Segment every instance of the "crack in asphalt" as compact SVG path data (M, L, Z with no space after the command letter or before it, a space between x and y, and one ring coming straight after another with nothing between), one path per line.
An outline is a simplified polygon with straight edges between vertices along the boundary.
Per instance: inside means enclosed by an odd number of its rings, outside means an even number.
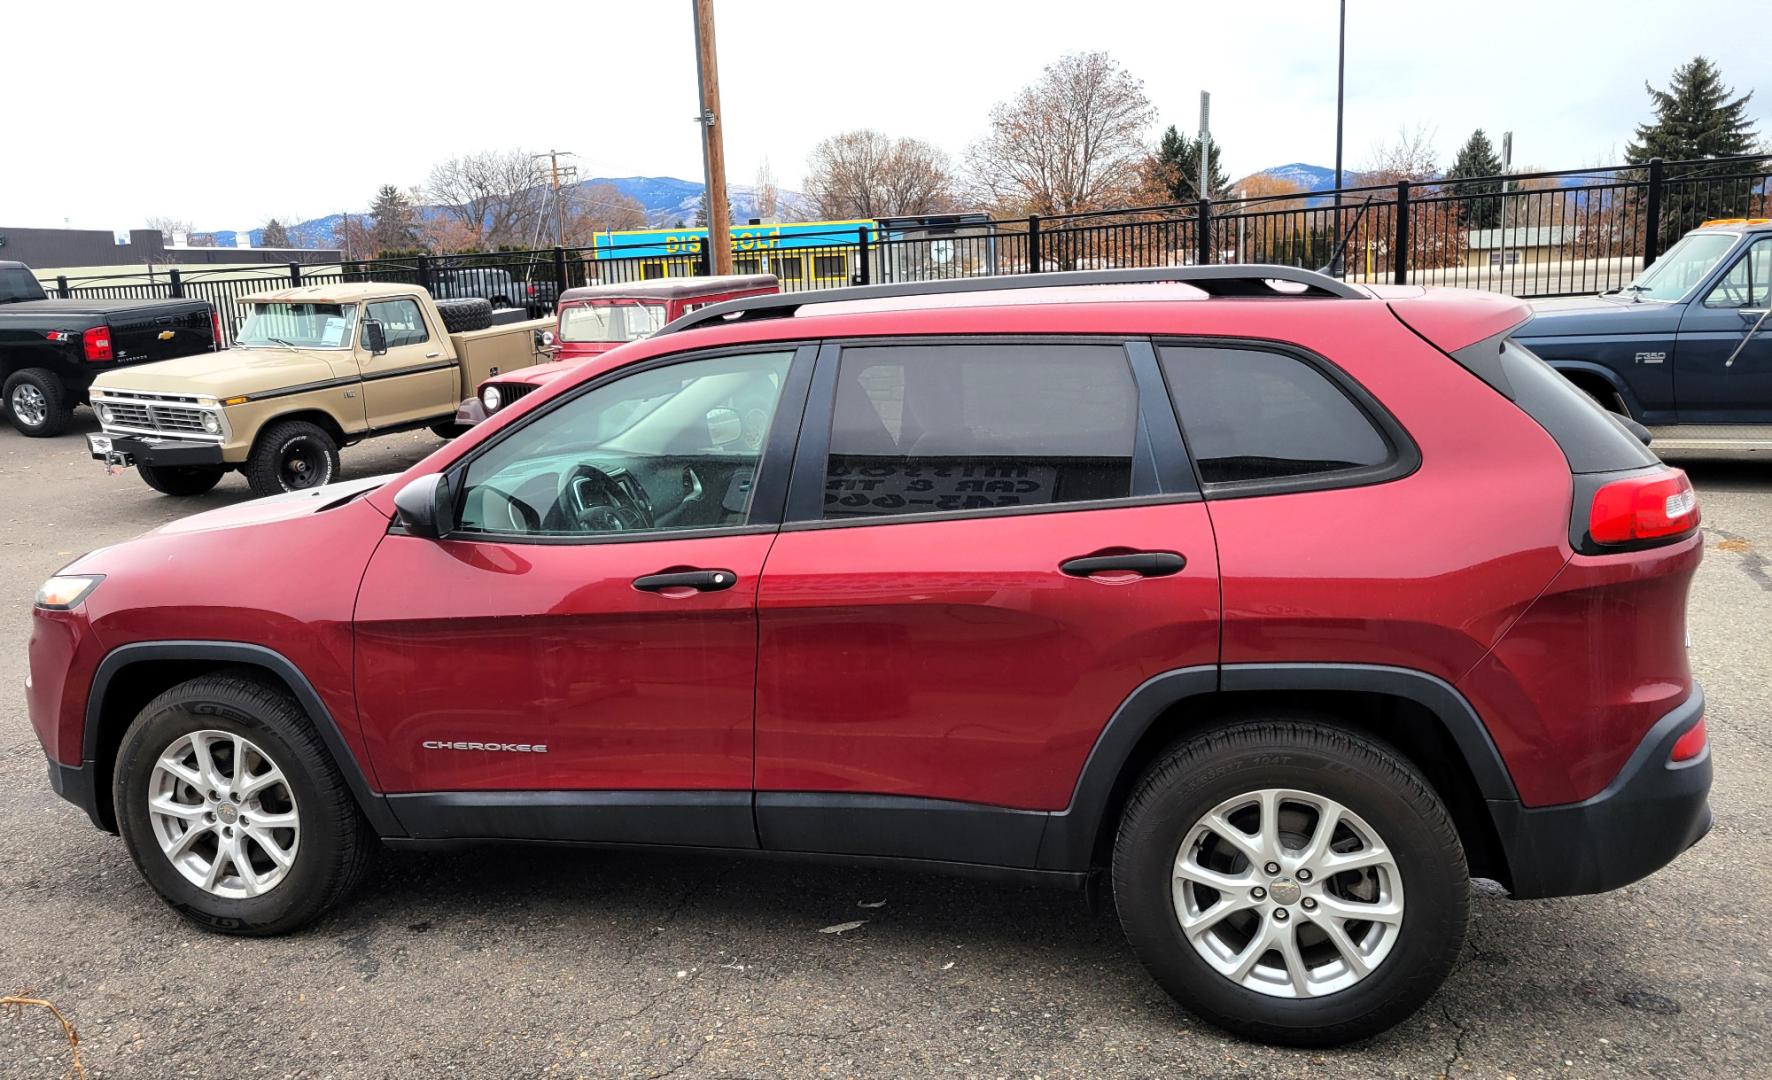
M1457 1062L1463 1057L1466 1039L1469 1033L1468 1027L1455 1017L1449 1004L1442 1004L1441 1010L1445 1020L1457 1031L1453 1048L1442 1069L1441 1077L1447 1080L1452 1077Z

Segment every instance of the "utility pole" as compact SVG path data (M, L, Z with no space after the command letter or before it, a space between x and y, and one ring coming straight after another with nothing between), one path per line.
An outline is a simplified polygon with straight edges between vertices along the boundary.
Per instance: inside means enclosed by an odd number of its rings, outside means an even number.
M551 150L533 156L536 160L545 157L550 160L550 172L551 184L554 197L556 222L556 246L564 246L564 203L561 197L562 176L563 172L569 181L575 174L575 170L569 166L563 171L559 164L559 158L575 156L574 152Z
M730 274L733 270L730 230L730 213L727 194L722 130L720 124L716 41L712 0L692 0L696 45L700 110L696 119L703 127L704 177L708 227L707 241L711 255L711 265L715 274Z

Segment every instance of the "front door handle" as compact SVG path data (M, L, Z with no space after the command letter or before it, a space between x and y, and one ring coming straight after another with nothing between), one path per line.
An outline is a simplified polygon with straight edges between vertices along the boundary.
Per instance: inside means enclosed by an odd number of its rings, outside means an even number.
M639 590L657 592L672 589L692 589L703 592L724 590L732 587L737 582L737 576L733 571L725 569L695 569L689 570L664 572L640 577L633 580L633 587Z
M1099 573L1134 573L1144 577L1168 576L1180 572L1186 565L1186 558L1179 553L1158 551L1136 551L1119 554L1086 556L1069 559L1060 564L1061 571L1067 575L1085 577Z

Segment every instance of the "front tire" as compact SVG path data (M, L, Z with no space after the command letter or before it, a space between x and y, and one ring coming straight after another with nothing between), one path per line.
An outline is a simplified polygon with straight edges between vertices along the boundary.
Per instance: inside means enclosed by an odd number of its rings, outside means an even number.
M339 463L338 443L322 428L304 421L287 421L274 425L260 434L247 461L245 471L251 490L261 497L317 488L331 481L337 474Z
M360 882L377 844L337 767L302 709L278 687L246 677L209 675L177 685L147 704L126 732L117 757L113 790L119 830L142 875L169 905L203 927L230 935L267 936L296 931L333 907Z
M11 422L15 429L27 437L52 437L63 432L71 421L73 406L60 380L53 373L40 369L25 369L16 372L4 381L0 394Z
M1343 1044L1382 1032L1412 1014L1438 989L1460 952L1468 919L1469 881L1464 851L1446 808L1420 773L1396 751L1371 739L1310 719L1240 722L1181 741L1157 760L1139 781L1123 812L1112 865L1115 901L1126 935L1145 968L1184 1008L1233 1033L1263 1042L1318 1047Z
M195 466L151 466L138 464L137 469L145 483L154 490L172 496L194 496L206 493L214 488L220 481L225 473L224 469L217 467Z

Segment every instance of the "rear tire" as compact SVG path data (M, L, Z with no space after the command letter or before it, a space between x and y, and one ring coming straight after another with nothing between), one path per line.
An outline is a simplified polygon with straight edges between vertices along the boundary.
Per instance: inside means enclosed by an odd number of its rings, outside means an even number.
M443 320L446 332L453 334L488 328L492 326L493 305L488 300L477 298L459 298L434 301Z
M378 845L335 762L301 707L280 688L250 677L207 675L177 685L147 704L125 734L117 757L113 790L119 831L143 876L168 905L206 929L234 935L267 936L295 931L333 908L360 882Z
M1281 719L1243 722L1190 737L1165 752L1141 777L1123 812L1112 864L1115 903L1128 940L1151 975L1188 1011L1236 1034L1267 1043L1320 1047L1339 1045L1383 1032L1415 1012L1440 986L1461 951L1468 916L1469 880L1464 852L1446 808L1417 769L1390 747L1323 722ZM1352 859L1369 864L1357 869L1331 869Z
M286 421L274 425L260 434L247 461L245 471L251 490L260 497L316 488L330 482L337 474L339 466L338 444L324 429L304 421Z
M149 487L164 494L174 496L194 496L206 493L214 488L226 473L221 467L195 466L151 466L137 464L137 470Z
M61 434L71 421L73 406L60 380L51 372L41 369L22 369L7 378L0 390L6 412L14 428L27 437L51 437Z

